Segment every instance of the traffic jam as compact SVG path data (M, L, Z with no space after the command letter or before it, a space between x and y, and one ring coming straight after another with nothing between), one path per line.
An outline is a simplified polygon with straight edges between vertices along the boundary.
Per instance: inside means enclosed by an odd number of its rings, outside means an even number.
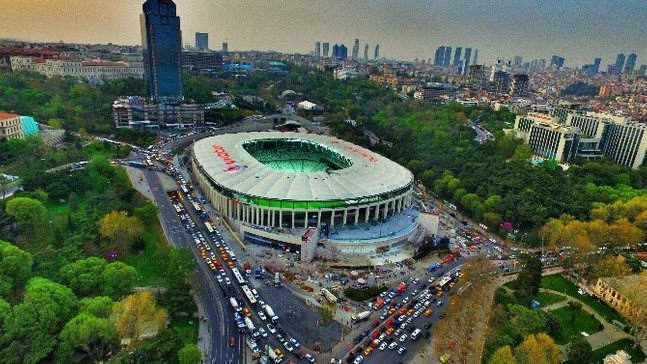
M431 265L428 269L430 273L435 272L427 279L422 281L417 277L412 277L406 282L400 282L395 288L385 291L373 302L369 306L373 311L369 310L359 313L351 318L353 322L370 321L370 317L379 312L380 316L372 321L369 329L365 330L355 337L352 342L353 347L346 358L347 363L359 364L365 361L378 363L393 362L393 356L387 353L392 352L404 357L409 349L413 346L420 337L429 338L431 334L429 330L437 320L443 318L442 308L447 297L454 293L451 290L463 275L457 261L452 264L453 259L446 263L438 263ZM450 269L446 274L441 273L445 265Z

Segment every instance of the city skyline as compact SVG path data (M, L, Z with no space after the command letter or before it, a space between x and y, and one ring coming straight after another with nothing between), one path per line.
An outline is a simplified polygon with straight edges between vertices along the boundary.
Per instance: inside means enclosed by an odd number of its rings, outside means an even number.
M350 49L355 37L370 45L380 43L382 56L401 60L426 59L433 58L435 49L441 45L455 46L464 45L480 49L480 62L487 62L497 58L512 58L520 54L527 61L536 58L548 59L555 54L565 57L565 67L579 67L601 56L603 68L614 63L617 53L637 53L637 65L646 63L647 38L640 36L647 33L647 8L636 0L627 0L612 4L598 0L585 4L560 2L552 0L541 3L503 0L494 4L484 1L457 1L451 7L439 2L433 3L413 0L395 4L384 1L368 3L347 3L337 0L323 4L315 3L294 7L293 3L281 0L266 4L245 0L234 3L212 3L196 1L177 1L178 13L182 19L183 44L193 44L192 35L197 31L209 33L215 44L228 40L231 50L272 50L291 53L310 53L315 41L344 44ZM0 20L4 25L0 31L0 38L11 38L29 41L84 43L140 44L138 15L143 1L124 1L102 2L94 0L78 3L48 0L33 6L17 0L6 0Z

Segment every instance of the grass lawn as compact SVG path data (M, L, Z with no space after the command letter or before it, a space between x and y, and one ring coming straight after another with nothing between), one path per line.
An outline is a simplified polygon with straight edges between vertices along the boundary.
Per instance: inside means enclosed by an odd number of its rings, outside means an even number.
M168 327L177 329L181 333L182 341L186 344L195 344L198 340L198 332L199 318L191 316L181 317L175 316ZM197 307L195 310L197 311Z
M550 311L550 313L561 325L562 329L560 333L554 337L556 344L563 345L568 343L572 336L579 335L583 332L590 334L600 331L600 322L591 314L583 310L573 311L570 307L566 306L555 310Z
M593 357L592 363L603 363L603 358L610 354L617 352L619 350L623 350L627 352L631 357L632 363L639 363L645 360L646 356L641 350L640 348L636 349L633 349L633 341L625 338L612 343L593 351Z
M541 288L551 289L560 292L564 293L577 299L589 306L610 323L611 323L615 320L626 324L626 322L617 312L595 297L584 295L580 295L578 292L578 287L562 275L550 275L548 276L543 276L541 282Z
M567 299L563 296L547 292L539 292L536 298L536 300L540 303L540 307L544 307L560 302L564 301Z
M127 258L125 263L134 267L138 272L141 278L137 282L137 286L159 285L163 284L162 280L164 273L164 260L170 247L167 242L159 223L154 225L145 225L142 236L144 241L145 247L143 250L135 254L131 253Z

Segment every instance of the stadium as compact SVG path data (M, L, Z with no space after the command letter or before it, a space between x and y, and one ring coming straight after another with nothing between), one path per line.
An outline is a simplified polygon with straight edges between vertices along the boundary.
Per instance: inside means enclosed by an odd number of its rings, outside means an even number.
M408 208L413 200L413 174L405 168L382 156L348 142L324 135L277 132L257 132L219 135L196 141L192 148L192 169L197 182L213 206L232 227L244 236L246 242L278 246L303 253L305 240L313 245L306 253L306 258L312 258L317 245L323 249L317 255L338 255L348 253L375 254L387 252L396 245L402 245L415 232L417 225L417 212ZM308 227L318 229L313 239L302 239Z

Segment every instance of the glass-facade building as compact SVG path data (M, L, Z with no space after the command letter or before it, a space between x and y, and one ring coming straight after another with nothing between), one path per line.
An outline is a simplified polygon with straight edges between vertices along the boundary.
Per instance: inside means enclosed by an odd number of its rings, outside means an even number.
M145 79L147 96L150 100L159 101L182 98L181 61L181 40L180 19L176 14L176 4L171 0L147 0L143 5L143 13L140 18L141 28Z

